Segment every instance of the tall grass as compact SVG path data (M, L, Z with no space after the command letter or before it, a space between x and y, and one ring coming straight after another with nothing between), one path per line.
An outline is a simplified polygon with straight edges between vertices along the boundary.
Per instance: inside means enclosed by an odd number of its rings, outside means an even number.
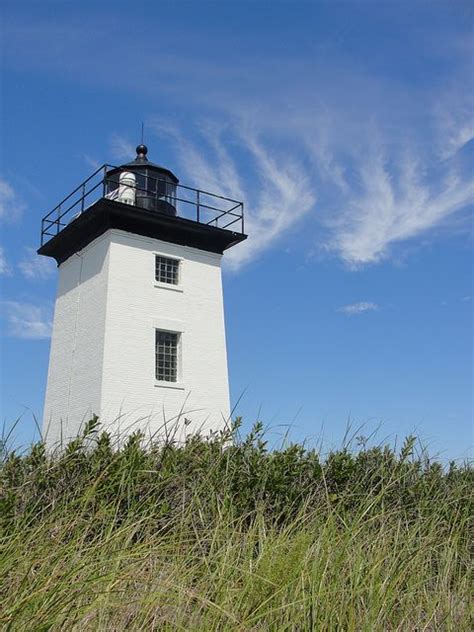
M0 622L3 630L271 630L471 630L469 594L469 517L471 512L473 471L470 465L443 467L425 454L414 455L414 438L407 439L400 452L386 446L352 451L345 447L321 460L316 452L296 444L269 451L260 424L245 438L232 441L227 433L208 440L189 438L185 444L145 445L137 434L118 449L93 419L82 435L52 456L38 443L24 456L5 450L1 468ZM237 436L238 422L230 432Z

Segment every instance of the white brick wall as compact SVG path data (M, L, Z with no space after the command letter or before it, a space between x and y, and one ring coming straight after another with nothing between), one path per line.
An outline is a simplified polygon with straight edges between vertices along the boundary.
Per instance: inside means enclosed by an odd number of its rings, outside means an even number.
M52 341L44 420L45 430L49 425L48 444L59 440L61 424L63 437L73 436L85 418L95 411L107 427L122 434L141 428L148 434L163 434L165 421L169 432L179 418L178 438L184 431L184 417L191 421L186 427L187 432L222 428L229 415L229 399L221 275L222 256L110 229L85 249L62 264L59 269L59 282ZM181 332L180 365L181 372L178 383L166 386L155 382L155 327ZM155 285L155 253L182 258L179 290Z

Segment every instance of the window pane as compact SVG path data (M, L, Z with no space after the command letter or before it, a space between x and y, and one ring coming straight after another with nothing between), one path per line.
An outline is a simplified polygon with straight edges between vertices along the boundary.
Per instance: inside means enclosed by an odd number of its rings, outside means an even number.
M156 255L155 264L155 278L157 282L167 283L177 285L179 280L179 260L169 258Z
M156 330L156 380L175 382L177 381L178 341L179 334L160 330Z

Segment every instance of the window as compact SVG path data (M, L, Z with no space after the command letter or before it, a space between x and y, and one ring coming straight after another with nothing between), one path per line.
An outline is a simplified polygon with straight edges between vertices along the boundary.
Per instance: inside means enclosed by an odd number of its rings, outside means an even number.
M180 260L156 255L155 264L155 278L157 282L178 285L179 279L179 266Z
M156 379L160 381L177 382L178 372L178 350L179 334L166 331L156 330Z

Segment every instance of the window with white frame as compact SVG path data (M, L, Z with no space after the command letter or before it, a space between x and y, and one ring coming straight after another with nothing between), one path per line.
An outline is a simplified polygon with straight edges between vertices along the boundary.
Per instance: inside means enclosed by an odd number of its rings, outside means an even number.
M179 274L180 260L159 255L155 255L155 278L156 282L177 285L179 284Z
M172 332L160 330L156 330L156 379L160 381L177 382L178 378L178 356L179 334Z

